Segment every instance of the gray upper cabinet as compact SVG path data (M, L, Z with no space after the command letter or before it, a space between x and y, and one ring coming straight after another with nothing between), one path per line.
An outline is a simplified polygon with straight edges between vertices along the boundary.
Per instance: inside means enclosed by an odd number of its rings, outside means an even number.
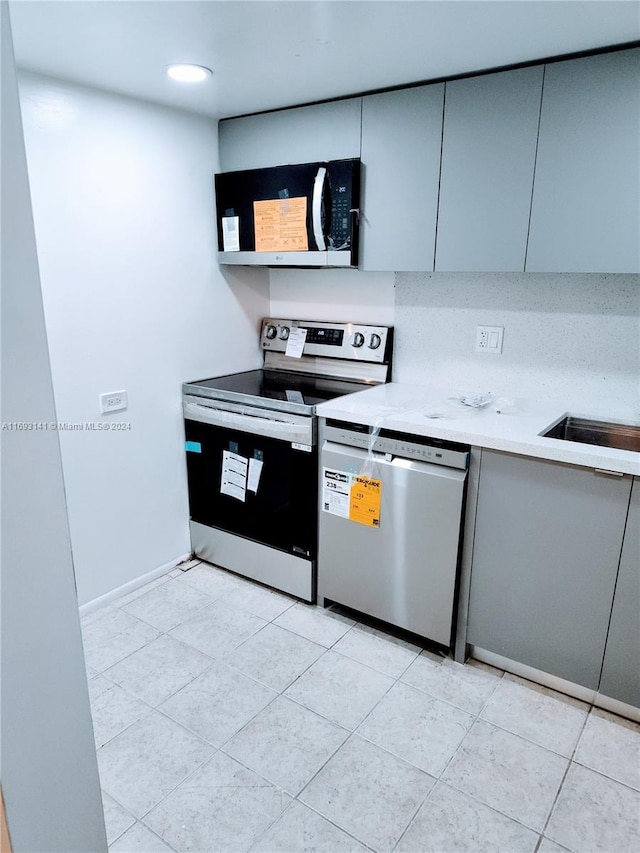
M221 121L219 125L219 151L221 171L231 171L290 164L360 157L361 109L362 99L360 97Z
M440 165L444 84L436 84L363 97L362 114L362 158L363 178L360 238L360 267L367 270L418 271L432 271L434 267L435 235Z
M524 271L542 89L543 67L536 66L446 83L442 159L435 267L437 271Z
M640 49L632 49L547 65L545 72L540 129L526 270L556 272L639 272L640 266Z
M608 476L585 468L482 450L469 605L468 642L517 662L593 689L598 689L631 488L631 478Z
M634 479L630 505L607 642L599 691L603 694L640 708L640 480Z

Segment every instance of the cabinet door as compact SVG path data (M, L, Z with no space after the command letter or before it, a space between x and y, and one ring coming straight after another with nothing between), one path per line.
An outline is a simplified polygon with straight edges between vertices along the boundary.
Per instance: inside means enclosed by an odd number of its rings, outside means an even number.
M631 499L607 642L600 686L600 693L640 708L640 480L635 479Z
M551 64L545 70L539 140L526 271L573 272L638 272L640 268L640 49L633 49Z
M432 271L434 267L435 234L440 163L444 83L363 97L362 122L362 182L360 267L369 270L411 271Z
M484 649L595 690L599 682L632 478L609 477L588 469L483 450L481 464L470 590L468 641Z
M360 157L361 109L361 97L267 113L241 118L224 120L219 123L219 143L221 171L231 171L291 164Z
M435 268L439 271L524 271L542 87L543 67L537 66L446 83L442 159Z

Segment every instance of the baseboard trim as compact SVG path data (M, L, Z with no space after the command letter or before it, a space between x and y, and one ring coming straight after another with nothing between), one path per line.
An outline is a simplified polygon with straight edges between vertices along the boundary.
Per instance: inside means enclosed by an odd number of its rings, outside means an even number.
M640 722L640 709L599 693L595 690L587 688L564 679L507 658L476 646L470 646L471 657L482 662L511 673L559 692L573 697L599 708L629 719L635 722Z
M176 568L176 566L190 557L189 553L177 557L173 560L134 579L80 606L79 611L81 618L86 615L109 604L113 601L129 593L166 574Z

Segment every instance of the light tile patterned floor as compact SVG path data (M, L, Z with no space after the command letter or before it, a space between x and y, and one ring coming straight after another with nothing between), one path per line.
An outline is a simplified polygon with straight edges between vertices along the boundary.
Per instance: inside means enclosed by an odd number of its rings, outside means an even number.
M201 562L185 572L177 570L84 619L83 632L109 846L122 853L357 853L453 853L458 850L473 853L631 853L640 849L640 726L476 662L462 666L335 612L305 605Z

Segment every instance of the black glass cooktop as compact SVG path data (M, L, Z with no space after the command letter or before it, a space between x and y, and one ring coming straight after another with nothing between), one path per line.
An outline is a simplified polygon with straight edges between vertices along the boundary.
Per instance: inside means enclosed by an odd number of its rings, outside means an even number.
M309 412L318 404L337 397L365 389L367 385L360 382L278 371L259 369L187 383L184 389L187 393L200 394L217 399L243 402L255 405L259 404L269 408L285 408L289 410L304 409Z

